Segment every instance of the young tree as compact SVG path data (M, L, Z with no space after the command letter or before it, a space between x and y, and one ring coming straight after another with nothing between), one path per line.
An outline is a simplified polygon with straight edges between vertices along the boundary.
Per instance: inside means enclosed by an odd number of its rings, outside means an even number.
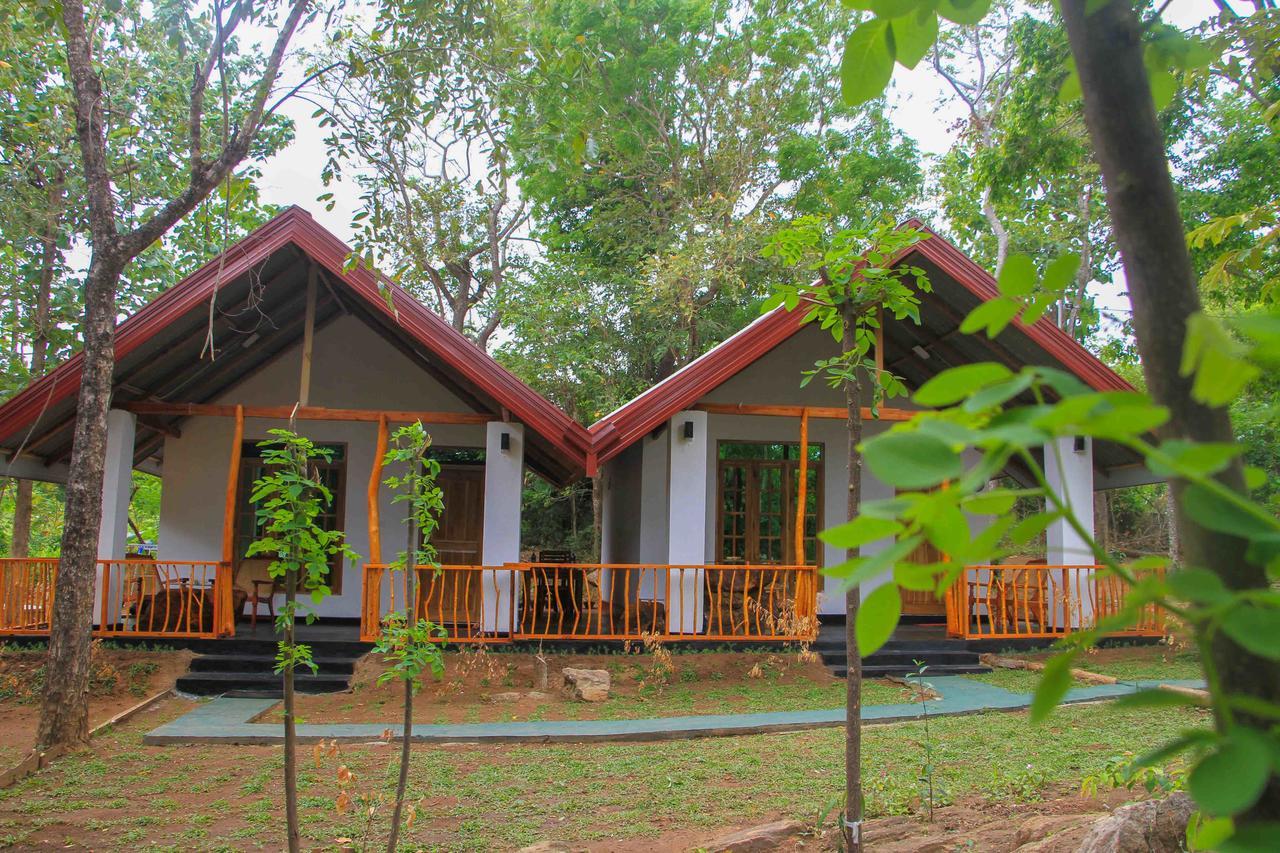
M284 757L287 839L288 849L293 853L300 849L300 826L298 816L295 700L295 670L302 665L316 672L310 647L295 641L300 591L317 604L331 593L328 585L333 559L359 559L345 543L343 531L324 530L317 519L332 504L333 496L321 480L313 462L330 460L333 452L290 430L277 429L268 431L274 437L259 444L267 473L252 485L251 498L263 534L247 548L246 556L269 556L268 573L272 579L285 581L285 603L275 620L282 637L278 644L276 670L283 676ZM307 622L315 616L307 612Z
M1018 376L1002 375L997 364L939 377L916 393L917 402L940 406L971 398L961 411L984 420L961 422L959 432L943 418L922 418L911 427L867 444L868 460L883 459L883 475L893 481L896 460L911 459L938 483L960 462L956 445L975 444L987 451L977 475L1001 469L1011 454L1030 457L1029 447L1065 434L1090 435L1128 445L1144 455L1149 469L1169 478L1176 500L1177 530L1187 566L1164 580L1138 577L1143 564L1121 565L1094 546L1094 557L1131 586L1124 610L1083 636L1083 642L1133 622L1140 607L1152 602L1182 616L1196 632L1215 713L1216 731L1192 733L1150 757L1154 761L1192 747L1199 752L1187 784L1209 820L1198 828L1200 848L1273 849L1280 837L1274 818L1280 811L1280 781L1274 761L1280 690L1280 598L1270 586L1280 572L1280 520L1247 496L1267 475L1243 467L1225 406L1265 366L1275 369L1280 330L1273 314L1235 319L1236 338L1202 312L1156 108L1177 86L1177 74L1213 61L1205 46L1159 24L1157 15L1144 19L1130 0L1062 0L1060 6L1075 65L1063 89L1080 91L1090 139L1107 188L1107 205L1129 286L1136 342L1154 406L1143 394L1094 394L1058 372L1032 368ZM932 4L921 3L902 19L875 18L849 40L874 47L845 57L856 97L871 97L892 78L897 42L889 36L903 19L910 28L934 14ZM1045 310L1023 302L1038 282L1029 258L1015 276L1002 280L1002 295L980 306L961 328L995 335L1020 313ZM1070 683L1070 652L1047 669L1032 710L1040 717L1061 698ZM916 495L912 509L879 508L917 540L935 526L937 506ZM997 514L1012 495L978 496L975 475L967 475L947 496ZM1036 386L1038 406L990 420L991 411ZM1054 502L1054 511L1038 515L1041 525L1057 515L1073 519L1071 508L1040 479L1038 492ZM958 543L965 556L998 550L984 533L982 542ZM980 0L958 10L980 21L988 5ZM1143 436L1155 428L1163 442L1154 447ZM997 538L1011 527L1001 520L990 527ZM1048 406L1046 387L1062 399ZM949 3L938 10L955 16L958 7ZM943 452L921 456L925 444Z
M805 319L831 332L841 350L837 356L818 362L802 384L821 374L830 385L843 391L847 410L847 455L848 461L847 524L820 533L822 540L848 549L849 563L827 570L838 576L859 562L858 547L883 535L865 536L868 521L861 517L863 409L868 402L873 415L884 398L905 394L905 382L883 368L881 343L885 316L919 322L919 293L931 290L924 269L894 263L922 237L918 231L897 228L888 220L869 228L832 229L828 221L812 215L800 219L777 234L764 251L816 278L805 283L780 285L762 308L767 312L785 304L788 310L806 310ZM876 609L884 618L859 620L860 588L851 582L846 591L847 698L846 703L846 785L843 835L849 851L862 850L861 721L861 649L869 654L887 639L886 624L891 633L901 607L896 585L888 584L870 594L893 605ZM876 559L884 566L893 564L897 547Z
M268 103L289 43L310 8L309 0L293 0L263 7L215 0L209 14L193 20L183 12L163 16L172 38L194 49L194 71L186 91L160 68L155 86L175 92L187 108L183 137L165 129L171 137L184 138L184 150L166 163L147 161L150 166L173 170L175 161L184 161L187 172L173 192L157 198L136 199L121 191L118 164L135 150L131 134L112 127L105 82L113 57L98 54L103 45L162 37L164 28L154 22L148 32L122 32L100 18L80 0L68 0L60 6L65 35L66 71L72 92L90 256L84 283L83 365L66 494L65 525L51 627L48 670L35 742L43 748L85 741L88 732L87 681L102 487L119 284L129 263L166 234L248 156L275 107ZM238 31L251 24L275 29L270 51L261 62L231 63L226 60ZM211 81L222 94L221 127L206 121L206 101Z
M379 684L398 679L404 683L404 704L401 752L396 794L387 848L388 853L397 851L410 763L413 720L413 697L420 688L423 676L428 670L438 679L444 672L442 649L446 636L445 630L426 619L418 618L417 572L424 569L440 573L435 549L430 540L444 511L443 492L435 483L440 469L439 463L428 455L432 440L419 421L396 430L392 438L393 444L385 456L385 464L403 463L406 467L405 474L388 477L385 484L397 492L393 502L407 504L407 548L397 556L391 568L401 570L405 577L405 612L390 614L384 618L376 650L391 660L391 667L378 677Z

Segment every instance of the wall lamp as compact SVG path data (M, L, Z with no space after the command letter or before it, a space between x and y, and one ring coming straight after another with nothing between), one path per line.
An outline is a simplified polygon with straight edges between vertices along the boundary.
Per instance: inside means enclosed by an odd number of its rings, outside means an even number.
M511 434L505 431L500 434L500 449L505 452L510 450L511 440Z
M691 420L686 420L683 424L683 436L685 440L692 440L694 436L694 422Z

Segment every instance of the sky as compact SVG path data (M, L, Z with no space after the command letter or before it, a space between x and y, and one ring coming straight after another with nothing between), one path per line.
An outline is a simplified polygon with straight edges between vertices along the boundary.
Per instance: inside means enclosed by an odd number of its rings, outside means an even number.
M322 132L312 114L314 106L299 99L287 103L282 111L294 120L297 132L293 144L264 163L260 185L263 201L279 205L297 204L309 210L320 223L346 241L351 239L350 217L358 210L358 191L351 180L325 188L319 177L327 157ZM905 134L912 137L925 155L937 155L948 151L961 127L965 108L945 89L945 84L924 61L911 71L897 65L888 98L890 119ZM1162 15L1165 21L1181 28L1190 28L1216 12L1213 0L1171 0ZM1119 314L1128 311L1128 300L1124 290L1123 275L1121 270L1111 284L1096 284L1090 289L1104 310ZM322 34L314 28L299 35L298 47L304 50L317 48ZM301 76L300 65L295 61L282 77L282 87L294 84ZM335 209L327 211L317 197L332 191Z

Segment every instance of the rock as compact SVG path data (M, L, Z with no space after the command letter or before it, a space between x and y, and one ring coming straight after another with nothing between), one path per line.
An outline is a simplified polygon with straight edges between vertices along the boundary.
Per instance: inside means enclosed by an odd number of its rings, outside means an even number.
M765 853L776 850L802 833L806 828L805 824L792 820L785 820L748 828L718 838L699 848L710 853Z
M1088 814L1068 814L1066 815L1036 815L1029 818L1021 824L1015 836L1014 845L1019 848L1042 840L1068 829L1090 824L1096 820L1096 815Z
M608 670L601 670L570 668L565 668L562 672L565 690L570 693L576 699L588 702L601 702L607 700L610 694L611 678Z
M1186 828L1191 815L1196 809L1190 797L1181 791L1161 800L1146 800L1117 808L1112 814L1097 821L1079 846L1078 853L1180 853L1186 845Z
M527 699L538 701L545 701L551 698L550 694L537 691L531 691L524 693L515 691L492 694L488 696L488 701L496 703L512 703Z
M576 849L565 843L554 841L544 841L518 849L517 853L571 853Z

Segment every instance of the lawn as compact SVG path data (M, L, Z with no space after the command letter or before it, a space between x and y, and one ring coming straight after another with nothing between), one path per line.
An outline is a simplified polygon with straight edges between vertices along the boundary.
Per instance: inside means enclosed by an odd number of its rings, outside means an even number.
M1179 643L1171 645L1160 643L1156 644L1110 646L1091 649L1076 658L1075 667L1124 680L1145 680L1166 679L1175 680L1203 678L1196 647ZM1010 656L1042 661L1054 655L1051 650L1023 654L1011 653Z
M843 733L835 728L800 733L636 744L566 745L419 746L414 749L411 783L414 798L423 798L407 846L451 850L509 849L547 839L614 842L700 832L785 816L809 820L834 805L842 783ZM282 818L279 747L259 746L146 747L140 743L143 731L192 707L176 699L143 720L98 739L93 751L63 759L42 773L0 793L0 842L19 847L75 845L97 850L133 850L151 845L170 850L279 849ZM1024 713L996 713L931 720L940 802L972 796L997 811L1079 782L1125 751L1142 751L1191 726L1209 724L1206 714L1188 709L1130 710L1094 705L1063 708L1044 726L1031 726ZM333 849L336 839L362 837L365 808L336 813L337 769L343 765L356 774L352 792L386 796L393 783L395 745L357 745L315 758L307 747L300 784L305 845ZM869 817L918 812L925 741L924 724L912 722L866 728L864 773ZM374 815L375 832L380 831L385 808Z

